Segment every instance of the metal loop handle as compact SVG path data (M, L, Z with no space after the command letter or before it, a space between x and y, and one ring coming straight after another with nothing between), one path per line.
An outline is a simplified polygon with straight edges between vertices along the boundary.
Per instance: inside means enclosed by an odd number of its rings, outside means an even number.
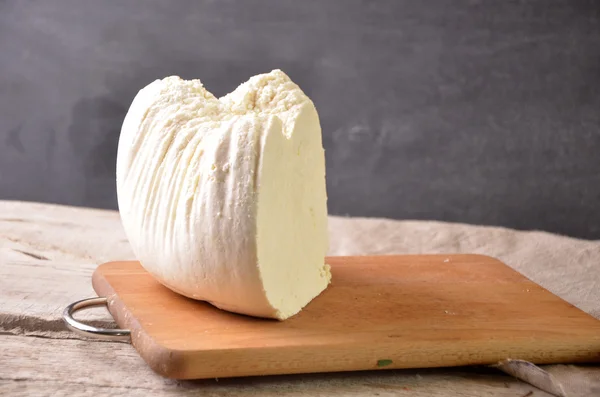
M99 306L108 306L108 301L106 297L95 297L81 300L73 303L66 307L63 312L63 319L69 329L81 335L104 340L119 341L130 341L130 330L124 329L115 329L99 328L84 324L74 319L73 314L77 311Z

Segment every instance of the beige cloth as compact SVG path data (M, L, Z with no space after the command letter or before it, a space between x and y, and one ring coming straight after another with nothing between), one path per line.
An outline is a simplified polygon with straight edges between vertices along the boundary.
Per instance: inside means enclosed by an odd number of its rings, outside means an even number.
M92 292L89 283L89 276L96 264L115 259L128 259L133 257L123 232L116 212L41 204L0 201L0 332L17 332L26 335L65 337L59 313L66 302L89 296ZM586 241L536 231L526 232L499 228L435 222L330 217L331 255L435 253L479 253L496 257L534 281L587 312L600 319L600 241ZM549 366L545 368L567 397L600 395L600 367ZM434 395L443 396L444 391L440 390Z

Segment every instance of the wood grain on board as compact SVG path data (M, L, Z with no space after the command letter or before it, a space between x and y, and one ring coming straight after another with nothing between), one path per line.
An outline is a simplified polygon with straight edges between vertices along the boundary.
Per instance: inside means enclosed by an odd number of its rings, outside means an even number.
M540 364L593 362L600 361L600 322L537 285L496 259L479 255L413 255L395 256L330 257L327 261L332 266L333 284L296 316L283 322L253 318L221 311L208 304L188 299L172 292L157 282L135 261L105 263L98 267L92 279L97 295L109 297L109 310L119 325L132 330L132 343L152 369L164 376L183 379L401 368L429 368L494 363L507 358L521 359Z

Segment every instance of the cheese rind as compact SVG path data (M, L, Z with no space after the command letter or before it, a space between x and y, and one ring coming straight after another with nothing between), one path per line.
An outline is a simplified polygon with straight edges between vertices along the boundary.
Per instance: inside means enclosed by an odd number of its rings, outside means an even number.
M220 100L207 91L198 80L185 81L175 76L153 82L138 93L124 121L119 142L117 161L117 192L122 222L134 252L146 270L167 287L188 297L207 301L222 309L255 316L285 319L295 314L327 287L331 277L324 259L328 247L325 165L318 114L312 102L282 71L276 71L254 77Z

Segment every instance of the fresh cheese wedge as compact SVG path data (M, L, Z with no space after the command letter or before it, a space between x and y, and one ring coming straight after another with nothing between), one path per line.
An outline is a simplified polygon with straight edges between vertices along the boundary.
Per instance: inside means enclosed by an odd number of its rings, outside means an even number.
M328 248L327 207L324 153L318 114L311 100L281 71L275 70L270 73L255 76L231 93L218 99L205 89L199 80L186 81L176 76L154 81L137 94L124 120L118 146L117 167L117 188L119 208L123 225L134 252L143 267L165 286L190 298L206 301L224 310L255 316L283 320L297 313L328 286L331 276L324 259Z

